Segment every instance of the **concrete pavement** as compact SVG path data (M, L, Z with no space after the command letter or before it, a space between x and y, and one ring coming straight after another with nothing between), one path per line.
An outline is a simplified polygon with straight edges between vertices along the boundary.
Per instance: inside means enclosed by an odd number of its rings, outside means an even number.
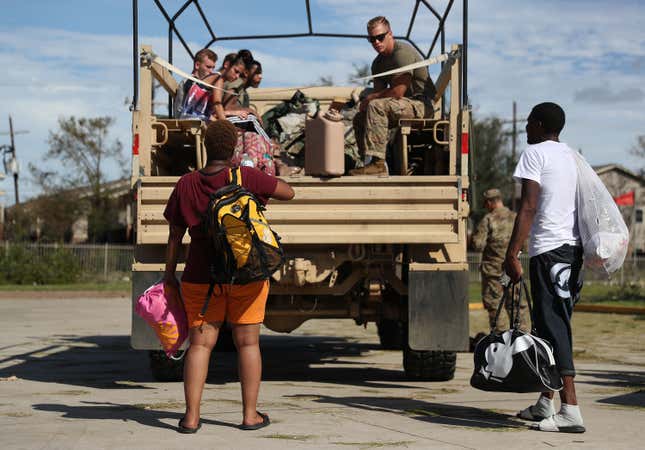
M129 298L28 299L0 299L0 430L1 449L131 449L219 448L306 449L381 448L444 449L557 448L612 449L641 447L645 434L645 369L643 349L626 360L638 362L627 364L616 358L603 362L585 360L579 363L578 394L588 431L582 436L534 432L512 414L536 398L531 394L500 394L480 392L470 388L468 381L472 370L472 354L459 354L456 379L442 383L409 382L403 378L400 352L380 350L374 326L358 327L351 321L309 321L289 336L265 331L262 340L264 367L260 409L270 414L272 425L259 431L242 431L235 428L241 420L241 403L233 353L216 353L204 396L202 428L196 435L180 435L174 430L183 410L182 383L156 383L149 372L146 352L134 351L129 348L130 311ZM635 325L645 329L645 320Z

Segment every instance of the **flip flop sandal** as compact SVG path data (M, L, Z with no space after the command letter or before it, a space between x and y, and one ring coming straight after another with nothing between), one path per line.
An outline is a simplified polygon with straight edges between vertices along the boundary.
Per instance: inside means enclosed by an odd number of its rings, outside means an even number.
M543 420L537 424L532 425L531 429L539 431L551 432L574 433L584 433L586 430L584 426L580 425L576 425L558 426L554 420L552 416Z
M516 414L516 417L518 417L525 420L536 421L541 421L547 418L535 412L535 407L536 406L532 405L527 408L523 410Z
M262 417L263 421L259 423L252 425L247 425L243 424L238 427L242 430L257 430L265 427L269 425L270 421L268 415L267 415L263 413L257 412L258 415Z
M179 433L186 434L193 434L197 432L201 427L201 422L202 421L198 422L198 426L193 428L184 426L183 423L184 418L183 418L179 421L177 430Z

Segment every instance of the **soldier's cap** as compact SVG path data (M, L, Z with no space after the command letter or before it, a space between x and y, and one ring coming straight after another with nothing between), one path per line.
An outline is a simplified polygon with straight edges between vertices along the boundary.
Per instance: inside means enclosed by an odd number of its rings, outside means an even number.
M501 192L500 190L496 188L492 188L485 191L484 190L483 197L486 199L491 200L489 199L501 198L502 196Z

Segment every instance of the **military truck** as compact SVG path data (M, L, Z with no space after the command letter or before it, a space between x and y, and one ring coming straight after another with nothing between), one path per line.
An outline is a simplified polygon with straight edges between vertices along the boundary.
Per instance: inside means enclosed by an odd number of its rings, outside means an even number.
M466 230L469 207L469 110L466 92L467 0L463 2L463 42L445 49L445 24L454 2L448 1L445 11L438 13L424 1L412 1L413 12L408 34L394 37L410 42L426 58L444 54L441 71L435 82L434 113L424 119L401 119L394 141L394 169L389 176L343 176L327 178L304 175L284 177L297 193L291 202L271 201L266 216L282 240L287 258L286 264L273 275L264 326L274 331L289 333L309 319L353 319L358 326L375 321L382 347L402 350L404 374L411 379L438 381L453 379L457 352L468 349L468 326ZM168 227L162 212L179 175L165 173L159 163L168 147L179 148L190 170L202 168L206 161L202 137L206 125L198 120L180 120L171 118L172 104L167 115L153 114L153 79L173 96L178 82L166 67L156 63L152 47L138 44L138 4L133 0L133 49L134 75L132 177L136 217L134 261L132 267L132 301L162 276ZM152 374L161 381L181 378L181 363L165 357L151 329L133 312L131 342L133 348L150 350ZM418 8L428 8L437 18L438 26L430 49L425 53L410 38ZM307 1L308 32L295 35L217 36L212 32L204 47L223 40L313 37L323 39L327 37L363 38L367 35L345 35L314 32L312 15ZM252 106L261 114L291 97L296 89L257 88L249 91ZM192 58L193 53L178 29L177 20L189 6L201 10L199 1L190 0L173 16L158 2L154 2L169 25L168 62L172 64L173 44L178 39ZM355 87L315 87L304 90L306 95L319 101L322 112L341 97L348 100ZM190 239L187 233L182 241L186 247ZM204 13L200 15L211 30Z

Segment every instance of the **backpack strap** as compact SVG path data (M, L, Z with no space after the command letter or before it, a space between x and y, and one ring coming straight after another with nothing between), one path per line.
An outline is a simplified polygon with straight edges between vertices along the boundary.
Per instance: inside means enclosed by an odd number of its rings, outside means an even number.
M242 168L238 167L230 170L229 175L229 184L233 184L235 185L242 186L242 178L241 169Z
M199 314L199 318L201 319L200 329L201 329L205 320L204 319L211 298L216 284L219 284L220 292L223 293L223 286L215 281L211 280L209 286L203 306ZM242 180L241 169L238 167L229 170L229 184L242 186ZM207 211L211 210L209 208Z
M205 321L204 317L207 311L208 306L216 284L214 281L209 282L209 286L203 306L198 316L201 320L200 327L199 326L201 332L202 328ZM219 284L220 290L220 295L223 294L223 288L221 284Z

